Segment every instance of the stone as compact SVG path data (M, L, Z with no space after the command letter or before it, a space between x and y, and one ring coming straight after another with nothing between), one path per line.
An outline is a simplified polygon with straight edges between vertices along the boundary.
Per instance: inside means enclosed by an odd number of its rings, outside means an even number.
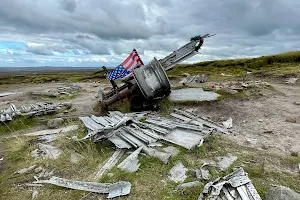
M267 200L300 200L300 194L299 194L295 192L289 188L284 186L276 186L278 187L273 187L266 193L265 198Z
M196 187L200 185L200 182L198 181L193 181L195 182L190 182L181 184L176 187L178 188L187 188Z
M208 170L204 169L197 169L195 170L197 179L202 180L210 180L211 176Z
M173 181L177 183L182 182L187 178L186 173L188 170L182 163L181 161L178 161L176 165L170 170L168 178Z
M286 120L287 122L296 123L296 117L287 117Z
M300 105L300 102L294 102L294 105Z
M62 126L64 122L65 121L61 118L57 118L53 119L50 119L47 124L48 127L51 128L58 128Z
M228 155L228 156L221 157L217 157L218 161L219 160L218 164L221 170L225 170L233 164L237 159L237 157L232 155Z
M35 189L32 193L32 200L36 199L38 194L38 191L36 190Z
M169 147L163 148L163 152L164 151L167 153L171 154L172 156L176 156L180 151L175 147L171 146L167 146Z

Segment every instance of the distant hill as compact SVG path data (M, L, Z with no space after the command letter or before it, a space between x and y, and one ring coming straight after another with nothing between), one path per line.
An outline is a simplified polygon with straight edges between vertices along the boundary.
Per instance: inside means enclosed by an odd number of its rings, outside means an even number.
M46 66L44 67L0 67L0 72L55 72L80 71L96 71L100 69L100 67L54 67Z
M171 70L166 73L171 77L175 77L182 76L184 72L192 75L201 74L205 74L209 75L213 79L217 79L222 78L221 73L236 76L242 76L247 72L251 72L255 74L267 77L275 77L282 76L285 74L296 75L300 74L300 51L293 52L289 52L275 55L263 56L256 58L239 59L223 60L210 61L202 62L191 64L181 64L177 65Z

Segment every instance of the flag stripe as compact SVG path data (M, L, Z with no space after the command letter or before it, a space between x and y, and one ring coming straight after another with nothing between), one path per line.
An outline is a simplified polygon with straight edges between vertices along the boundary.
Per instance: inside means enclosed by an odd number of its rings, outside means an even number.
M131 61L128 66L124 66L125 69L128 70L134 67L135 67L134 63L138 58L139 57L135 54L131 60Z
M127 69L131 67L131 64L133 60L136 56L136 54L135 54L133 55L132 55L130 59L122 66L126 69Z
M128 62L134 53L135 52L131 52L130 55L120 64L123 66Z

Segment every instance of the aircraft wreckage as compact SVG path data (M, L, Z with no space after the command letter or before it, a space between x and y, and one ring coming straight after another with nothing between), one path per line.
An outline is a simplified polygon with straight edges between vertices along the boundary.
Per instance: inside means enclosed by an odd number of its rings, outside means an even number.
M177 64L199 53L198 51L200 50L204 42L204 38L211 37L215 35L205 34L207 35L192 37L188 43L173 52L164 58L159 60L155 58L147 64L144 65L135 48L122 64L115 68L112 72L108 72L106 68L103 66L107 76L111 83L113 88L109 91L105 93L101 88L99 91L99 103L103 109L108 109L108 106L123 99L128 98L132 110L136 111L156 108L159 101L170 95L171 91L171 87L170 82L166 74L166 71L172 69ZM123 83L119 87L116 83L115 80L121 78Z

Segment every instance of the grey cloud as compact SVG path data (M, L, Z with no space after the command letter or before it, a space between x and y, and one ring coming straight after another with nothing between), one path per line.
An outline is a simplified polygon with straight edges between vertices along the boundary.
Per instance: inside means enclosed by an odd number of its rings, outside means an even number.
M38 55L47 55L54 58L56 52L64 54L81 55L95 54L100 55L108 55L112 54L123 55L129 53L134 47L142 54L151 51L160 51L166 54L172 51L188 41L191 36L208 33L217 33L215 37L205 40L204 46L201 51L204 58L220 58L259 55L297 49L300 38L300 12L300 5L297 0L286 1L282 0L228 0L224 1L214 0L209 1L189 0L182 1L174 0L163 1L157 0L150 1L146 0L135 1L131 0L106 1L102 0L46 0L42 1L22 0L2 0L0 10L0 38L9 37L13 42L18 34L18 41L25 43L38 43L42 45L30 46L25 51Z

